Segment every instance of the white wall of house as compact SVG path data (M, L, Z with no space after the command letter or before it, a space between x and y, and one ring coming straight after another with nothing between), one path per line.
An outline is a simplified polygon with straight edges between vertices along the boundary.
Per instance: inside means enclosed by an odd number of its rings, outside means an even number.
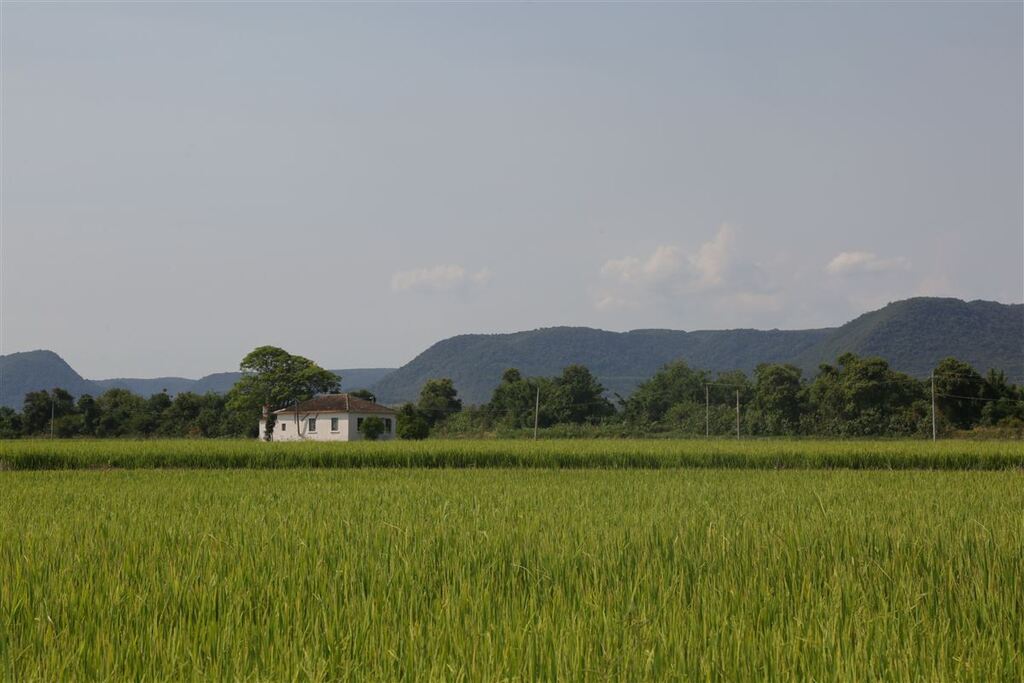
M390 440L396 438L396 416L338 412L322 412L318 413L300 413L297 424L294 413L278 415L274 426L273 441L353 441L362 440L362 435L357 431L358 420L373 417L379 417L386 423L390 420L390 431L385 431L377 440ZM265 438L266 420L260 419L259 436L261 440ZM332 429L332 420L337 420L337 429Z

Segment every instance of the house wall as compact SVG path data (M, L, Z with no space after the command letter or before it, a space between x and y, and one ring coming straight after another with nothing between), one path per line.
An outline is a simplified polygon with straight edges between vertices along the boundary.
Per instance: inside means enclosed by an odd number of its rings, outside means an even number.
M378 440L390 440L396 438L397 417L366 413L321 412L308 414L300 413L300 419L297 426L294 414L285 414L277 416L274 428L273 441L283 442L290 441L354 441L363 439L357 430L357 422L359 418L377 417L391 419L391 431L381 435ZM339 430L333 433L330 428L331 417L339 417ZM265 438L266 421L260 419L259 436L261 440ZM316 419L316 432L308 431L308 421L311 417ZM281 430L282 423L286 424L286 428Z

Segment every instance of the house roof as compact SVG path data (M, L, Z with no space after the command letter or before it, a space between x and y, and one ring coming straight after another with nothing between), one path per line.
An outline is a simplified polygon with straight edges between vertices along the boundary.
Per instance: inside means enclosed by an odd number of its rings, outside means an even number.
M388 415L397 415L396 411L377 403L343 393L319 395L309 400L299 402L297 407L299 413L323 412L341 412L370 413ZM294 405L274 411L275 415L286 414L292 414L296 412Z

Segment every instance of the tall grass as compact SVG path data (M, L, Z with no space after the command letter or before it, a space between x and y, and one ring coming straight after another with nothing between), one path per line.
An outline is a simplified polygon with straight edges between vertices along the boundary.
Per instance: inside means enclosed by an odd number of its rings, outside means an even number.
M1017 472L679 471L269 471L203 472L149 470L106 472L2 472L0 480L0 678L16 681L111 680L507 681L766 680L1017 681L1024 677L1024 476Z
M419 442L293 443L264 443L253 440L99 440L95 441L33 440L0 442L0 469L155 468L285 468L308 467L337 468L573 468L727 468L760 469L792 468L911 469L969 469L994 470L1024 467L1024 443L1017 441L839 441L775 440L593 440L542 441L458 440L431 440Z

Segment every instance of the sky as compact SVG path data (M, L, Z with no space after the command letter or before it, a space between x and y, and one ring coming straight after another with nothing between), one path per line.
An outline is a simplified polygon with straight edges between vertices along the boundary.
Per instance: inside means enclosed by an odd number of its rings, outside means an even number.
M255 345L274 344L333 368L398 366L448 336L575 324L608 329L808 328L837 325L890 301L922 295L1019 302L1024 298L1024 9L1022 3L680 4L161 4L4 2L0 11L0 165L0 353L52 348L86 377L189 375L232 370Z

